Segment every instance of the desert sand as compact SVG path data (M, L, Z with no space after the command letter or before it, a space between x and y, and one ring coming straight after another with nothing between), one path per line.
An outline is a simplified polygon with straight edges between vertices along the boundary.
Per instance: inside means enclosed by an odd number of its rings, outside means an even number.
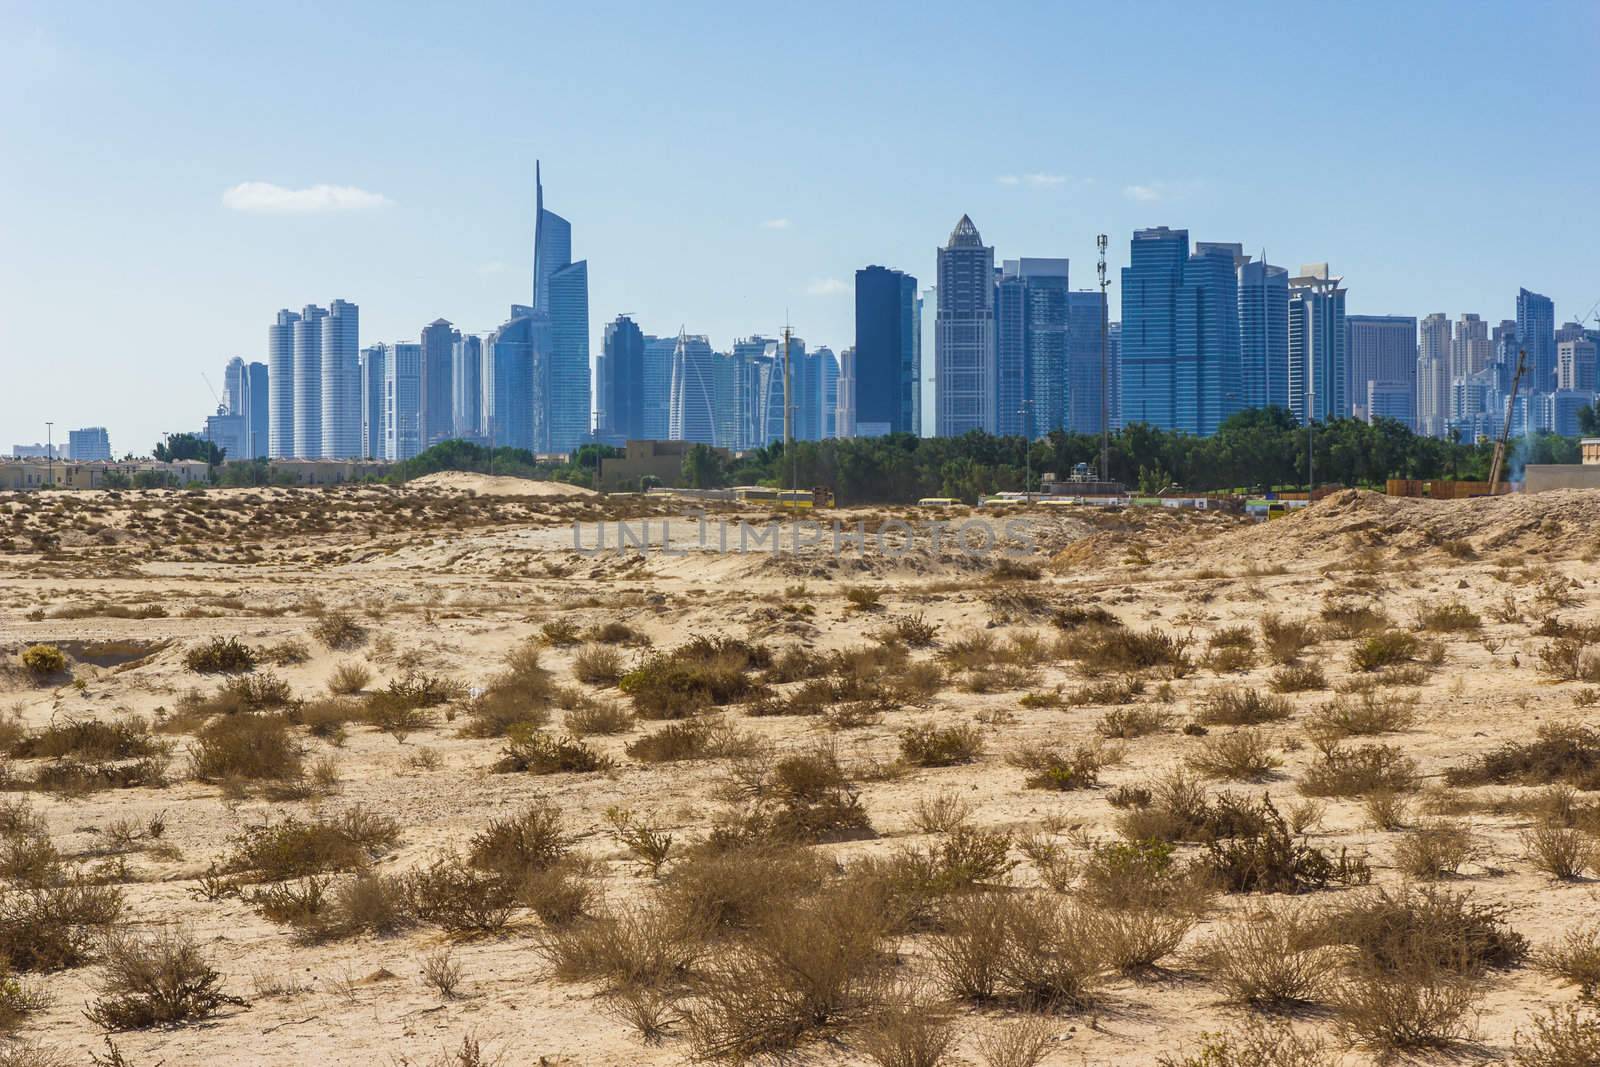
M1152 1065L1259 1013L1229 1000L1200 951L1225 928L1288 900L1311 906L1409 885L1433 885L1508 909L1504 920L1532 945L1529 959L1477 975L1468 1035L1440 1055L1471 1063L1505 1060L1537 1011L1578 1001L1577 987L1533 965L1538 951L1600 916L1595 874L1559 881L1530 862L1522 835L1538 824L1535 783L1447 787L1443 775L1505 742L1528 742L1544 723L1600 723L1595 688L1540 669L1560 627L1600 623L1600 499L1576 493L1441 503L1347 492L1273 523L1182 511L1032 513L1033 553L1007 564L933 548L920 532L904 554L702 550L685 507L506 479L449 473L397 488L0 495L0 650L11 664L0 697L16 738L63 722L145 720L171 749L161 786L51 788L31 786L54 757L13 757L5 799L31 805L66 864L121 887L126 930L182 929L194 938L235 998L204 1021L111 1034L129 1065L457 1064L466 1038L503 1064L683 1064L696 1058L691 1026L668 1011L660 1039L647 1041L599 980L561 980L543 950L550 925L522 906L499 931L453 934L426 920L390 933L311 940L264 916L243 891L207 899L202 876L225 867L246 827L366 809L397 821L396 838L369 859L372 872L395 877L469 848L475 834L540 799L556 806L602 915L659 899L700 842L737 810L727 786L742 761L727 756L647 763L625 749L668 723L642 720L583 741L613 766L589 773L496 772L507 738L464 736L470 705L530 642L552 682L599 706L634 707L613 682L579 682L573 666L600 626L627 627L614 649L624 671L703 634L822 654L865 647L904 618L932 624L931 644L904 647L905 660L945 665L936 693L877 701L857 714L751 714L748 699L706 710L767 760L832 744L870 829L803 847L838 864L837 879L868 860L936 849L949 832L929 831L925 806L941 794L1007 847L992 891L1055 893L1024 841L1053 843L1070 864L1120 839L1114 791L1157 782L1220 736L1255 728L1278 765L1251 782L1201 778L1207 788L1303 811L1305 844L1366 861L1372 886L1335 884L1300 895L1218 892L1155 967L1103 975L1085 1003L1051 1008L1045 1065ZM291 729L320 782L297 789L194 777L188 759L204 717L183 716L230 677L188 670L185 656L215 638L237 637L299 701L323 701L336 668L362 664L367 695L418 673L456 686L413 727L386 730L352 717L338 737ZM1416 784L1391 828L1376 828L1366 796L1305 797L1300 784L1321 755L1306 728L1320 709L1362 687L1413 709L1400 729L1346 743L1388 743L1415 762ZM1189 668L1149 667L1127 695L1083 691L1127 676L1074 658L1059 642L1075 632L1059 613L1092 609L1187 640ZM1205 737L1183 732L1222 690L1267 692L1277 670L1259 632L1266 614L1311 621L1320 631L1297 662L1322 669L1320 685L1282 695L1291 712L1253 728L1211 724ZM950 998L939 977L926 927L889 933L889 983L916 991L954 1023L949 1062L983 1063L982 1038L1023 1013L1016 1004ZM103 965L93 962L21 977L50 999L18 1025L18 1037L75 1064L107 1053L106 1035L83 1014L102 992ZM1351 656L1364 635L1329 625L1330 606L1366 606L1418 641L1400 672L1357 670ZM1397 848L1440 818L1468 833L1473 847L1456 873L1427 884L1400 869ZM572 527L622 517L669 525L676 555L574 552ZM902 763L901 732L923 724L971 727L983 744L972 761L927 767ZM1106 762L1086 788L1030 788L1018 752L1096 747ZM1287 1014L1296 1033L1322 1039L1345 1064L1377 1062L1382 1053L1347 1036L1328 998ZM794 1053L802 1063L872 1063L854 1023L805 1034ZM605 814L614 807L673 837L673 852L654 876L618 838ZM949 652L975 634L1032 648L970 683ZM14 664L23 649L52 643L70 658L69 672L38 679ZM1159 725L1141 737L1103 738L1106 715L1148 709ZM423 981L424 961L444 948L461 970L450 997ZM909 508L824 512L846 523L929 519ZM1425 613L1456 604L1475 624L1427 630ZM329 648L318 627L331 614L355 625L342 648ZM112 826L143 826L164 819L161 835L113 841ZM687 1012L697 996L692 972L673 991ZM1237 656L1215 655L1229 634L1253 647ZM1175 845L1182 863L1208 853L1192 840ZM559 701L544 733L565 734ZM805 683L772 682L779 698Z

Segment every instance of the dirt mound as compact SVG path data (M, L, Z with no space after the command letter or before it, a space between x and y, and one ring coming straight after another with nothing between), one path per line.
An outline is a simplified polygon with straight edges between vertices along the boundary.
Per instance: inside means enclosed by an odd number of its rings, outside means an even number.
M1208 547L1213 563L1292 563L1297 560L1323 564L1369 549L1406 554L1433 551L1459 558L1508 551L1538 552L1543 557L1571 557L1591 551L1598 545L1595 529L1600 522L1600 494L1582 490L1451 500L1392 497L1364 490L1344 490L1288 516L1227 535Z
M408 487L439 490L451 490L482 495L544 497L582 497L598 495L594 490L566 483L501 476L494 476L462 471L440 471L406 482Z

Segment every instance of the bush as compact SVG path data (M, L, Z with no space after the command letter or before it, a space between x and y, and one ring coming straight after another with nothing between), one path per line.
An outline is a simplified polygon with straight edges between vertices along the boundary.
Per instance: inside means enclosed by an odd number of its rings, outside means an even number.
M1008 755L1008 762L1030 772L1025 781L1026 787L1065 791L1090 788L1097 784L1100 771L1106 766L1119 761L1122 755L1120 747L1097 744L1079 745L1065 753L1049 748L1027 747Z
M221 975L209 964L197 943L185 932L169 929L148 938L121 934L108 939L104 955L104 969L98 997L85 1013L90 1021L108 1031L136 1029L198 1021L211 1017L223 1005L245 1005L245 1000L221 992Z
M541 635L544 643L557 647L564 647L577 644L581 640L580 631L576 624L568 620L556 620L544 624L541 628Z
M1564 979L1578 986L1583 996L1593 998L1600 990L1600 922L1593 922L1568 931L1560 941L1546 947L1537 956L1537 965L1544 973Z
M574 676L581 682L599 686L612 685L619 681L623 674L621 655L614 648L599 644L590 644L579 650L574 659L573 668Z
M1262 694L1259 690L1230 688L1211 691L1202 701L1198 721L1208 725L1254 725L1286 719L1293 713L1293 706L1284 697Z
M938 629L936 624L928 621L921 612L915 616L895 618L892 631L897 639L910 647L919 648L931 646L936 638Z
M1520 834L1520 838L1526 857L1540 870L1560 880L1576 881L1597 864L1596 846L1588 836L1575 829L1545 824Z
M1254 730L1241 730L1205 739L1186 761L1190 768L1205 776L1233 780L1259 780L1282 765L1282 761L1272 754L1266 736Z
M1340 697L1319 708L1307 718L1306 731L1319 742L1334 741L1356 736L1368 736L1409 729L1416 720L1415 702L1382 697L1372 692L1365 692L1357 699Z
M938 727L928 723L903 729L899 736L902 756L907 762L924 767L941 767L973 762L982 754L984 746L981 731L976 727L964 724Z
M513 650L507 655L505 669L492 679L479 696L467 704L465 711L469 721L462 731L465 736L482 738L504 736L512 726L540 727L549 721L551 707L558 695L549 673L540 663L540 646L529 641Z
M1208 843L1208 863L1224 887L1232 892L1297 893L1324 888L1331 884L1364 884L1370 880L1370 870L1364 859L1352 858L1342 850L1337 861L1293 832L1267 797L1263 796L1260 810L1261 822L1249 831L1229 838Z
M1271 1009L1283 1009L1317 1002L1326 994L1338 964L1338 955L1327 947L1312 945L1312 928L1303 910L1283 905L1258 909L1239 921L1227 924L1196 953L1202 965L1230 1002Z
M1514 1039L1513 1063L1518 1067L1593 1067L1600 1059L1600 1016L1591 1009L1569 1004L1565 1009L1547 1008L1545 1014L1532 1019L1532 1030L1527 1032L1519 1028Z
M1407 834L1396 846L1395 861L1398 867L1413 878L1431 880L1458 874L1461 867L1478 853L1472 835L1464 828L1442 820L1421 827Z
M1352 945L1368 965L1395 973L1418 968L1460 975L1477 975L1487 968L1508 968L1520 964L1529 952L1528 940L1507 925L1508 906L1474 902L1469 892L1455 893L1432 886L1421 889L1378 889L1350 898L1327 910L1321 917L1319 943Z
M557 979L568 981L594 981L607 990L633 988L658 989L682 977L704 954L707 928L685 920L683 915L660 908L638 908L593 916L544 933L536 948L550 963Z
M572 737L556 737L522 726L515 726L509 731L507 744L492 769L497 773L520 772L544 774L609 770L616 765L613 760L597 752L584 742Z
M876 588L861 586L852 586L844 588L844 596L851 609L865 612L877 610L881 605L882 590Z
M300 778L303 772L303 749L291 734L284 719L277 716L254 714L230 716L209 721L198 733L189 753L191 775L198 780L216 781L230 778L285 781Z
M930 950L943 983L953 995L980 1003L1005 998L1032 1007L1082 1006L1103 976L1106 965L1097 958L1085 913L1054 895L1010 895L986 893L955 897L943 911L941 928L931 939Z
M1319 1038L1298 1036L1288 1022L1248 1018L1240 1028L1230 1033L1203 1033L1197 1051L1181 1057L1162 1056L1157 1060L1158 1067L1335 1067L1340 1061Z
M68 757L92 761L110 761L164 755L168 748L150 735L149 723L137 715L113 721L63 719L52 723L43 729L20 736L8 747L12 758L41 758L60 759Z
M1467 766L1447 769L1445 776L1448 784L1456 786L1487 784L1547 784L1563 782L1584 790L1600 789L1600 729L1577 723L1543 723L1536 728L1536 740L1527 743L1507 742L1477 758Z
M494 820L471 839L466 860L474 867L492 872L505 880L513 882L535 872L547 870L562 861L570 851L573 840L562 830L560 809L545 801L536 801L517 814Z
M311 627L311 632L315 638L330 650L344 650L358 646L366 639L365 630L348 614L338 611L323 613Z
M276 823L265 823L247 828L229 839L232 849L224 869L231 873L249 872L261 881L280 881L325 872L361 868L396 845L401 834L397 821L359 806L337 815L304 821L292 815Z
M1087 936L1092 943L1094 956L1110 969L1125 975L1144 975L1155 969L1161 960L1173 954L1196 923L1195 915L1150 908L1118 908L1086 912Z
M1172 728L1173 714L1166 709L1149 707L1117 708L1104 714L1096 724L1095 729L1102 737L1118 739L1132 739Z
M1480 616L1460 600L1452 600L1442 604L1426 605L1419 612L1418 620L1423 629L1435 632L1460 632L1481 629L1482 621Z
M1079 661L1088 673L1127 672L1166 667L1177 673L1186 672L1191 666L1187 653L1188 639L1154 629L1142 632L1119 626L1087 625L1069 631L1062 640L1062 650L1067 657Z
M951 1021L934 1006L908 998L893 999L873 1015L861 1030L859 1044L868 1057L882 1067L934 1067L943 1062L957 1034Z
M1418 788L1419 780L1416 761L1394 746L1369 744L1350 748L1328 747L1320 760L1307 768L1299 783L1299 790L1303 795L1345 797L1362 795L1376 791L1411 792Z
M771 654L765 647L731 638L710 638L701 636L670 652L655 654L621 677L618 687L632 698L636 713L645 718L660 719L686 718L709 706L719 706L760 696L760 685L746 672L771 666Z
M66 671L68 665L67 656L56 646L48 644L32 645L21 653L22 666L36 679L43 679Z
M1339 1028L1354 1042L1361 1043L1384 1054L1450 1047L1471 1036L1471 1014L1482 994L1470 979L1417 961L1395 969L1365 962L1352 967L1332 998Z
M493 932L501 930L509 923L516 906L515 889L495 873L480 870L463 861L459 856L447 855L405 875L402 883L408 909L422 921L433 923L450 932Z
M870 823L853 784L843 770L832 746L821 744L809 750L786 756L757 771L745 792L755 805L730 825L719 828L711 840L718 847L744 847L781 842L817 842L858 837L870 831Z
M634 723L634 717L618 704L594 702L582 705L567 712L562 724L570 734L580 737L595 735L611 735L621 733L631 729Z
M256 653L233 637L215 637L207 642L188 651L184 658L186 668L193 673L239 673L253 670L257 662Z
M1371 672L1407 662L1413 659L1420 650L1420 642L1412 634L1398 630L1386 630L1371 635L1359 641L1351 652L1350 664L1352 671Z
M0 894L0 963L13 972L49 971L82 965L90 960L96 940L122 917L123 901L121 889L74 880L62 885L19 888Z
M1262 617L1259 622L1264 645L1273 663L1286 664L1293 663L1304 650L1317 642L1318 634L1314 623L1306 619L1285 619L1273 613Z
M1321 620L1340 637L1353 638L1370 631L1382 629L1390 625L1390 620L1382 610L1371 606L1336 601L1325 604L1321 610Z
M335 696L347 696L361 693L372 679L372 671L363 663L352 661L340 665L336 668L327 685L329 692Z
M1175 851L1171 843L1152 841L1131 841L1095 845L1083 866L1082 896L1088 902L1101 907L1158 909L1173 913L1197 914L1205 910L1215 894L1214 878L1199 865L1183 865L1175 862Z
M1304 664L1290 663L1278 667L1269 677L1268 684L1274 693L1284 694L1327 689L1326 677L1320 665L1309 663Z

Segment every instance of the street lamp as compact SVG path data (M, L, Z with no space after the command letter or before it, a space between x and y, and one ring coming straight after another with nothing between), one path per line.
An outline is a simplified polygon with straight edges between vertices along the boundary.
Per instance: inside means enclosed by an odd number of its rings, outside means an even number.
M1031 503L1031 430L1029 423L1029 409L1033 402L1029 399L1023 399L1019 411L1022 421L1025 463L1024 498L1024 504Z
M47 421L47 486L53 485L53 421Z

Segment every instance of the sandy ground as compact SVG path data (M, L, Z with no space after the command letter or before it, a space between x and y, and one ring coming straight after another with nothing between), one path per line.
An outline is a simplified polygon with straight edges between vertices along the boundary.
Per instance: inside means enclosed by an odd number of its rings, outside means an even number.
M7 654L44 641L84 654L94 642L137 642L151 653L130 665L75 663L76 686L36 686L14 673L0 701L32 728L63 717L161 716L191 687L216 684L184 671L182 651L219 633L259 646L299 638L313 651L308 662L274 669L303 696L319 694L337 664L356 658L372 667L378 689L412 663L478 687L546 621L625 622L667 649L695 634L731 634L822 649L855 647L887 617L923 613L946 639L971 629L1052 631L1043 611L1007 603L986 575L993 561L934 551L920 532L904 555L716 551L698 546L698 520L678 515L667 534L679 555L574 552L573 521L586 548L606 508L493 511L493 501L452 499L460 494L577 497L587 490L461 475L434 475L410 489L233 492L228 517L206 519L230 544L217 552L202 528L167 536L140 517L183 515L194 494L0 497L0 518L11 522L9 551L0 555L0 645ZM525 915L504 934L456 943L465 981L457 998L444 1000L420 981L420 959L447 939L435 928L306 947L236 898L208 903L192 890L238 828L263 819L372 806L402 821L401 843L377 868L397 873L464 843L490 820L541 796L560 806L614 902L637 898L652 885L604 831L603 811L622 804L690 842L707 832L720 808L718 761L643 765L621 750L646 727L591 742L619 760L610 774L491 774L501 741L463 739L445 722L403 740L357 725L341 747L310 739L311 754L337 760L342 790L311 802L228 798L214 785L182 780L182 737L171 786L64 795L28 793L62 852L90 861L110 820L165 813L172 856L130 853L126 896L135 925L182 924L204 944L234 992L250 1002L197 1025L115 1035L130 1063L265 1065L427 1063L472 1035L506 1064L684 1064L691 1053L681 1035L648 1046L599 1002L592 987L555 982L533 944L539 920ZM1528 738L1541 721L1600 718L1574 701L1582 686L1541 676L1532 618L1558 585L1562 620L1600 622L1597 497L1574 494L1464 502L1395 501L1351 493L1265 526L1219 515L1037 516L1033 558L1045 576L1016 585L1051 607L1100 604L1131 626L1160 626L1196 639L1276 613L1310 615L1331 598L1377 603L1406 625L1423 604L1458 599L1484 614L1481 632L1442 635L1445 662L1415 689L1421 718L1399 741L1431 780L1498 741ZM818 847L846 863L928 841L911 821L918 798L954 789L972 805L977 826L1027 832L1047 821L1111 839L1109 788L1148 781L1179 763L1197 742L1175 730L1135 739L1095 789L1060 793L1029 790L1003 754L1021 743L1088 741L1105 706L1023 708L1023 693L1085 684L1072 663L1051 660L1024 690L976 694L947 689L930 703L836 735L851 759L893 760L907 723L984 721L989 750L979 762L860 784L876 837ZM1177 965L1156 979L1112 981L1093 1011L1063 1015L1047 1065L1147 1064L1241 1018L1197 971ZM1600 911L1594 882L1555 883L1530 867L1517 840L1526 815L1466 815L1483 851L1451 886L1512 908L1514 926L1539 946ZM1491 975L1469 1063L1499 1060L1534 1011L1577 995L1529 966ZM81 1013L101 977L93 965L40 978L54 1001L22 1033L81 1062L105 1044ZM1391 858L1400 834L1368 829L1360 800L1336 799L1311 840L1369 856L1380 885L1403 881ZM1332 693L1295 694L1296 719L1265 727L1285 764L1261 789L1285 807L1297 800L1295 777L1316 756L1297 722ZM1204 668L1175 681L1172 708L1181 722L1214 687L1264 682L1272 667L1262 658L1250 671L1222 676ZM368 629L363 648L331 653L310 635L317 611L347 609ZM732 719L786 749L811 744L823 731L814 718L742 718ZM957 1057L980 1064L975 1042L998 1013L958 1008ZM1335 683L1348 677L1348 641L1325 639L1309 655ZM1255 900L1227 896L1189 937L1193 944ZM848 1044L804 1047L802 1063L868 1062ZM842 595L854 583L881 588L883 607L864 617ZM885 518L928 516L883 509L818 516L878 528ZM161 605L165 618L114 618L105 605ZM568 682L573 650L556 648L544 660ZM1490 611L1510 600L1520 621L1496 622ZM782 610L793 601L813 605L809 616ZM1325 1016L1299 1025L1331 1034ZM331 519L320 506L351 504Z

